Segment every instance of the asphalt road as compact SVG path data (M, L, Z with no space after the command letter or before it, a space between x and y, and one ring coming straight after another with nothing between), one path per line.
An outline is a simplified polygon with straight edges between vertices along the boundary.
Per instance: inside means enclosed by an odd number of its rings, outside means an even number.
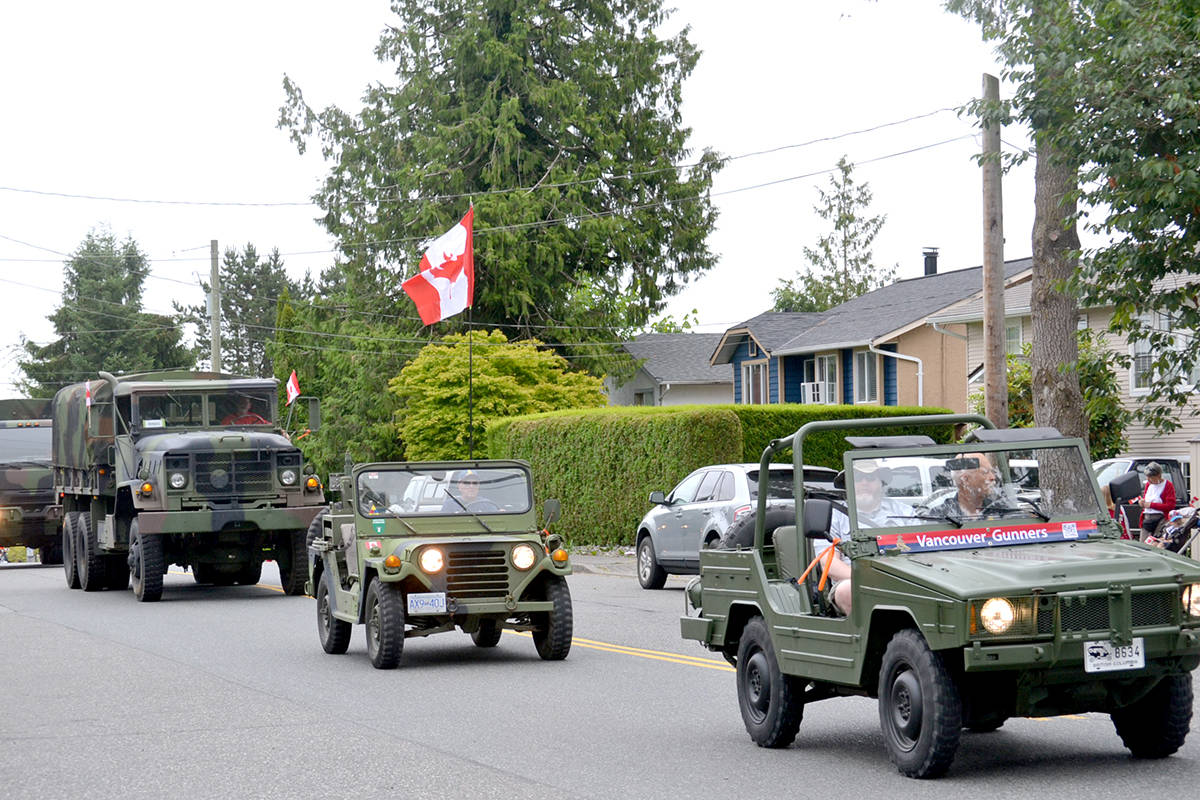
M65 589L61 568L15 565L0 566L0 750L4 763L0 798L359 798L759 798L777 794L791 798L1097 798L1189 797L1200 774L1200 734L1169 760L1141 763L1130 758L1103 714L1010 722L993 734L965 734L949 776L921 783L901 777L885 758L875 702L857 697L810 705L795 745L780 751L757 749L745 734L737 707L732 670L718 657L678 637L684 578L671 578L665 591L643 592L632 577L630 559L580 559L581 570L569 580L575 608L575 644L565 662L541 662L528 637L506 633L495 650L478 649L460 632L407 641L400 670L376 671L368 663L361 626L345 656L326 656L316 638L314 600L282 596L272 564L258 587L202 588L184 574L169 574L162 603L138 605L129 591L87 594Z

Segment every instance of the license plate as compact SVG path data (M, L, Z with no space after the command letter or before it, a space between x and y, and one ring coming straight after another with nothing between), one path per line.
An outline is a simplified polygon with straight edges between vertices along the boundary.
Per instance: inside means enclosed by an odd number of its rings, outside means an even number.
M407 595L407 607L408 613L414 615L447 613L446 592L431 592L429 593L411 593Z
M1118 645L1110 641L1093 641L1084 643L1084 664L1086 673L1136 669L1142 668L1145 664L1144 643L1143 637L1133 638L1130 644Z

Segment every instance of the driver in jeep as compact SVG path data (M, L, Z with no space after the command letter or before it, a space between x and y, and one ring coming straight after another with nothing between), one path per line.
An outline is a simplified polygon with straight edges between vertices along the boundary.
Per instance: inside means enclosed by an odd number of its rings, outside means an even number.
M1003 500L999 493L1000 478L989 456L982 453L969 453L958 459L948 461L956 491L929 510L931 514L951 519L978 519L992 513L1000 514L1014 509L997 506Z
M492 499L480 495L480 476L473 470L467 470L459 474L448 492L442 508L443 512L457 513L461 510L477 513L484 513L498 511L499 507Z

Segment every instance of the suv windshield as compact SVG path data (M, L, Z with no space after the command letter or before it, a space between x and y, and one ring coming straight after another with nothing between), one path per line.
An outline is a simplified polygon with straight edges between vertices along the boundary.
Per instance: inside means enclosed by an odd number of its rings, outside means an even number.
M359 513L368 517L400 515L463 515L501 513L525 513L532 507L529 477L526 471L518 467L493 467L456 470L408 468L401 467L361 472L358 478L357 499Z
M1096 521L1105 515L1091 479L1091 469L1075 446L1022 448L962 444L957 451L942 447L926 456L872 457L855 454L850 467L853 477L851 495L856 527L861 530L900 526L942 531L974 528L975 537L950 537L971 541L944 546L985 546L1039 541L1055 538L1086 538L1086 534L1076 536L1076 531L1094 530ZM888 485L899 475L906 475L914 465L926 472L948 476L950 485L934 486L902 501L889 496ZM1028 527L1033 534L1018 541L985 540L999 526ZM881 547L906 545L910 538L878 534ZM979 534L979 528L990 530Z

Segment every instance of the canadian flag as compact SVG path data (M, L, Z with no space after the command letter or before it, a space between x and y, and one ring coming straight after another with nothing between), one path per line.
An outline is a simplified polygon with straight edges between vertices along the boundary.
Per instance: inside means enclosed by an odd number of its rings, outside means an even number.
M295 370L293 370L285 386L286 395L287 399L285 405L290 406L295 399L300 396L300 391L297 374Z
M402 283L402 288L413 299L424 325L428 325L461 312L473 303L474 276L473 271L473 206L457 225L431 243L421 259L419 273Z

